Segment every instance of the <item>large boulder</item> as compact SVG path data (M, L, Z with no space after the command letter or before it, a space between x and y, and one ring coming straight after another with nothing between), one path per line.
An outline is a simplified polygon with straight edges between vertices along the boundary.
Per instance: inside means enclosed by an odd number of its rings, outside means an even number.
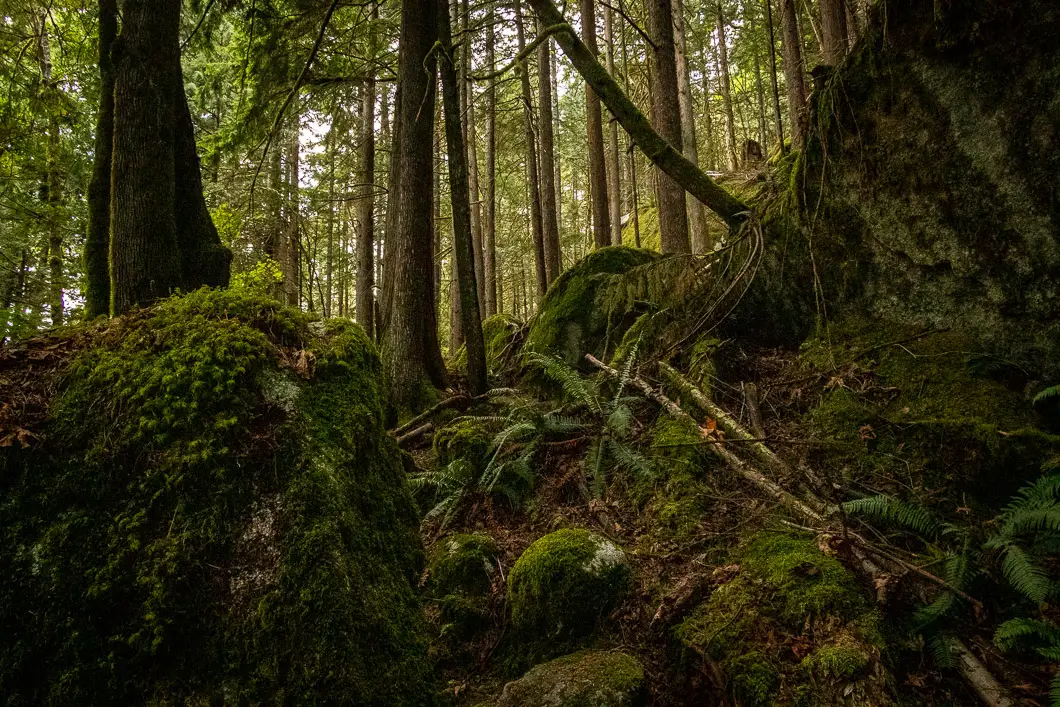
M384 391L378 355L360 327L342 319L315 326L298 312L242 292L202 290L109 322L64 333L56 342L32 342L4 352L0 387L17 378L37 411L16 421L28 446L11 445L0 458L0 616L5 641L0 652L0 691L11 704L300 704L421 705L434 703L422 615L413 586L423 565L417 519L395 443L384 430Z
M817 270L833 310L838 290L880 318L911 324L958 328L1024 362L1055 367L1060 351L1060 42L1060 5L1049 0L954 0L940 4L913 0L879 0L870 30L830 78L822 74L812 102L812 126L798 191L825 227L816 230Z
M646 704L646 686L643 666L634 658L621 652L592 650L568 655L534 667L520 679L506 684L495 707L639 707Z

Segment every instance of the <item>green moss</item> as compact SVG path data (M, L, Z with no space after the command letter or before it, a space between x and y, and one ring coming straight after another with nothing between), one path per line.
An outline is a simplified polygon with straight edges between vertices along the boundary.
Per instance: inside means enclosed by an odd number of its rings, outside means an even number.
M622 247L605 247L594 252L566 271L551 285L529 330L525 351L561 355L571 366L580 366L584 353L592 353L598 357L604 357L617 346L626 330L640 314L623 289L613 287L617 277L657 258L657 254L647 250Z
M563 529L536 540L517 560L508 578L508 594L514 631L524 640L546 643L580 638L592 631L598 619L611 611L624 599L631 586L630 568L622 550L609 540L583 529Z
M535 667L520 679L506 685L495 707L640 707L646 704L647 695L644 668L636 659L624 653L608 651L581 651Z
M490 374L495 376L500 374L508 361L512 360L517 352L516 336L523 325L516 318L508 314L500 313L491 316L484 320L482 324L487 369ZM467 355L465 346L461 345L455 357L454 365L458 370L466 371L467 365Z
M819 678L839 680L848 680L855 677L870 665L872 657L866 650L864 646L851 639L845 637L839 643L820 647L804 659L802 663L803 667Z
M487 464L494 436L490 422L485 422L474 418L468 417L459 419L449 425L438 430L435 434L433 446L439 465L445 465L459 459L469 462L475 470L482 471Z
M43 448L0 469L0 568L18 581L0 587L0 616L10 648L0 666L0 692L28 703L76 704L248 702L426 704L433 700L422 618L412 586L422 563L415 513L394 442L384 431L385 391L375 350L359 327L343 320L312 328L304 315L247 292L202 290L113 321L74 359L54 400Z
M431 585L436 594L445 595L456 593L479 595L488 593L492 584L492 578L497 569L497 549L492 539L488 535L474 534L452 534L439 541L431 554L429 566Z
M687 539L700 529L709 507L701 480L710 462L702 442L702 434L694 424L662 417L652 428L651 437L652 457L661 473L658 479L640 481L633 489L634 500L646 504L653 536L679 540Z
M771 705L779 690L779 678L776 667L759 651L750 651L731 660L728 666L728 673L733 691L740 699L741 703L749 706Z

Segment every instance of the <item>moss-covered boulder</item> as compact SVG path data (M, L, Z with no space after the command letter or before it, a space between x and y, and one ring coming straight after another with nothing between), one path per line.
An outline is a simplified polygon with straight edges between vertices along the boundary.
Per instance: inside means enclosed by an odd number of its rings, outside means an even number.
M1060 114L1060 46L1055 40L1060 23L1060 5L1050 0L957 0L939 4L918 0L876 1L870 26L849 56L815 92L799 190L820 226L814 236L819 274L834 312L838 289L875 315L903 323L956 327L1026 366L1060 366Z
M722 668L729 689L741 704L752 706L780 704L835 705L873 705L892 704L886 674L879 660L883 640L878 627L879 618L853 577L838 560L824 553L813 538L767 533L754 538L738 558L731 577L714 589L710 597L674 630L677 640L697 656L707 656Z
M541 354L559 355L571 366L581 366L583 354L590 353L605 360L621 342L626 331L643 311L621 283L621 276L658 258L658 254L650 250L613 246L597 250L563 273L550 287L531 325L524 350Z
M76 351L30 392L45 407L35 446L0 458L0 621L5 633L0 663L0 691L11 704L317 704L420 705L434 702L422 615L413 587L423 564L416 516L395 443L384 431L384 391L378 355L360 327L345 320L312 325L301 313L239 291L202 290L97 326L69 332L66 345ZM37 360L31 343L19 368Z
M472 634L484 625L488 616L489 596L499 569L496 545L488 535L455 533L439 541L430 554L429 571L429 588L434 600L438 602L443 633L453 633L459 637L464 638Z
M487 370L490 375L497 376L501 375L509 363L515 359L518 352L520 341L519 335L522 329L522 323L510 314L500 313L491 316L484 320L482 324ZM455 365L458 370L466 371L467 363L466 346L461 345L455 359Z
M458 460L468 463L472 469L480 472L485 468L493 442L495 432L493 419L482 420L472 417L463 417L440 429L434 434L433 447L439 465L443 466Z
M540 538L527 548L514 565L508 579L508 594L514 631L523 641L536 641L557 646L566 641L575 641L591 633L598 620L613 610L626 596L632 585L629 563L622 549L608 539L584 529L563 529Z
M605 651L581 651L534 667L521 678L506 685L495 707L640 707L646 704L646 684L643 666L634 658L621 652Z

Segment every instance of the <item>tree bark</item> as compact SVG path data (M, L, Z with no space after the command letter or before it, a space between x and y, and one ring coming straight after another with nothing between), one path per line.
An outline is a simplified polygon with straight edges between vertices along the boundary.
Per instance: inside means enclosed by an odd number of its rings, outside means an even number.
M522 93L524 121L524 129L526 144L526 160L528 165L531 221L531 228L533 241L538 302L543 298L548 286L542 220L541 197L541 185L537 157L537 147L534 126L533 108L529 69L527 62L523 61L519 67ZM516 16L517 38L517 48L520 55L524 52L525 46L524 23L520 0L515 0L514 7Z
M60 129L58 112L60 100L58 87L53 77L50 39L48 29L48 12L43 12L40 17L38 53L45 109L48 114L47 142L45 174L42 180L42 200L44 204L48 233L48 297L51 322L52 326L59 326L63 323L64 309L63 236L60 211L62 202L59 165Z
M787 88L789 108L789 122L791 126L793 143L796 147L801 146L806 134L807 126L806 108L807 94L805 83L801 41L796 11L795 0L779 0L781 5L782 43L784 70Z
M588 142L590 194L592 207L593 235L596 248L606 247L611 241L611 232L606 170L600 98L588 80L585 87ZM580 0L580 8L583 42L593 59L598 62L598 52L596 35L595 0Z
M529 0L539 18L549 27L565 26L565 30L553 35L578 72L594 89L626 131L652 162L733 227L740 225L746 218L748 207L719 186L701 170L686 159L677 149L658 133L574 32L551 0Z
M457 266L461 309L461 324L466 351L469 389L473 395L481 395L487 391L486 362L476 280L467 164L461 119L458 76L452 56L452 43L448 12L442 2L437 2L439 41L441 48L440 70L444 108L450 191L450 199L453 222L453 255Z
M551 284L562 272L557 199L555 147L553 116L552 87L552 75L554 71L551 54L551 38L541 43L537 48L538 62L539 134L540 173L541 183L543 246L547 285ZM538 34L542 33L546 28L538 21Z
M431 232L433 122L435 95L435 56L432 49L437 37L436 0L403 0L399 45L398 78L403 92L395 116L400 143L397 164L396 201L389 206L397 211L395 232L388 234L386 287L389 312L381 338L384 369L390 383L392 400L399 409L412 409L423 405L432 394L428 387L443 388L448 381L438 340L434 293Z
M470 15L468 0L462 0L461 28L463 32L462 56L462 81L465 103L461 121L466 121L464 132L466 138L470 196L471 223L475 260L475 273L478 290L478 300L480 318L484 319L486 315L485 306L485 250L479 182L478 150L473 87L469 77L471 45L471 38L468 30Z
M355 316L370 338L375 339L374 295L375 185L375 114L376 94L375 67L371 62L377 53L376 24L379 18L377 5L373 4L371 14L372 25L369 37L369 69L363 89L361 117L360 172L359 182L365 190L364 195L357 203L358 228L356 249L357 259L357 272L355 292Z
M172 104L179 59L180 0L124 0L122 7L123 27L116 46L113 164L112 173L122 177L112 181L110 260L111 270L111 313L115 315L165 296L179 283L181 274L175 215L176 151L175 139L176 121Z
M636 163L636 153L633 147L633 143L627 133L625 150L627 157L630 191L630 210L634 236L634 243L637 248L641 247L639 220L639 205ZM630 84L630 76L626 34L626 22L621 22L620 39L622 57L624 86L626 95L631 95ZM622 10L622 0L618 0L620 12Z
M647 0L649 30L655 45L654 58L650 65L654 90L653 105L654 123L662 137L673 146L683 145L682 135L674 36L674 13L671 0ZM659 173L656 182L661 253L691 253L684 189L673 179L664 173Z
M498 313L498 306L503 300L498 294L498 276L496 238L496 79L491 77L486 92L487 105L486 144L486 186L484 216L484 257L483 268L485 283L485 309L488 317ZM495 44L496 36L494 24L494 15L492 11L488 15L488 26L486 43L487 61L491 74L495 68Z
M110 238L111 176L114 122L114 64L112 53L118 30L118 13L117 0L100 0L98 21L99 41L100 103L97 116L93 170L88 192L89 221L84 252L86 279L86 320L107 314L110 310L110 279L108 255Z
M719 1L716 6L718 55L720 63L719 84L724 106L727 143L727 162L730 170L736 170L738 166L738 156L735 131L735 124L731 94L727 44L725 28L726 24L722 5Z
M765 156L768 152L768 137L765 102L765 93L761 69L761 64L757 42L753 42L751 48L753 52L754 69L758 115L759 140ZM753 10L749 5L745 9L748 30L753 38L755 35L755 28Z
M687 57L683 0L673 0L673 20L676 64L678 87L678 98L683 146L683 153L688 160L698 166L699 162L689 68ZM706 250L708 241L708 223L703 205L690 195L686 196L686 207L690 229L692 253L701 253Z
M286 222L281 236L279 252L281 269L283 277L284 304L295 307L300 305L299 251L300 245L300 216L299 193L300 158L300 116L295 115L287 137L285 169L285 190Z
M844 0L820 0L821 28L821 49L823 62L830 66L837 66L842 60L846 54L848 45L847 18Z
M611 230L611 245L621 245L622 241L621 166L621 156L619 151L618 122L611 119L608 123L608 142L607 161L609 214ZM607 46L606 59L606 66L609 73L615 76L613 21L614 23L614 11L613 6L609 4L605 9L604 16L604 28L605 42Z
M767 29L769 45L770 73L773 102L775 125L781 153L786 153L781 105L779 93L778 78L776 63L776 48L772 8L773 0L765 0Z

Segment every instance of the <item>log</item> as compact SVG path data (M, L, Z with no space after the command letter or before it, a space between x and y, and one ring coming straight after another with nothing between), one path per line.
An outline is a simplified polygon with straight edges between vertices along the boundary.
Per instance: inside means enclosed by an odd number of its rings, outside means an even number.
M435 427L433 423L428 422L417 428L397 437L397 442L400 448L401 447L421 437L434 431Z

